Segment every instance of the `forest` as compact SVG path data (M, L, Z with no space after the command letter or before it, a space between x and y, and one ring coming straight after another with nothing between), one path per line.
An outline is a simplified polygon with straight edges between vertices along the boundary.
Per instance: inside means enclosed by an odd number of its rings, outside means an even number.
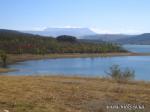
M29 34L16 31L8 30L2 30L1 28L0 33L0 51L2 51L11 54L22 54L26 53L33 54L39 54L58 53L102 53L121 52L126 52L120 45L109 43L104 42L98 43L88 42L83 40L81 41L76 37L65 35L59 36L55 38L53 37L49 37L37 35Z

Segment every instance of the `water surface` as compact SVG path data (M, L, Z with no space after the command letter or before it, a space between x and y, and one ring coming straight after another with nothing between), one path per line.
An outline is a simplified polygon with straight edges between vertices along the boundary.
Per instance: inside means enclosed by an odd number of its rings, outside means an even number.
M11 68L18 69L20 71L10 72L6 74L17 75L39 75L43 74L44 75L48 74L55 75L63 75L61 74L67 75L71 75L90 76L106 76L106 72L109 70L110 66L115 64L119 65L123 68L125 68L127 67L131 69L135 70L136 75L136 79L145 80L150 80L150 56L126 56L122 57L116 57L94 58L77 58L53 59L49 59L30 61L23 62L16 64L8 66Z
M48 59L29 61L22 62L12 65L10 65L9 68L16 69L19 71L9 72L5 74L14 75L70 75L89 76L106 76L109 69L112 65L120 65L122 69L126 68L127 67L135 71L136 77L136 79L141 80L150 80L150 56L118 56L116 57L105 57L85 58L70 58L52 59ZM150 52L150 45L125 45L124 48L134 52Z

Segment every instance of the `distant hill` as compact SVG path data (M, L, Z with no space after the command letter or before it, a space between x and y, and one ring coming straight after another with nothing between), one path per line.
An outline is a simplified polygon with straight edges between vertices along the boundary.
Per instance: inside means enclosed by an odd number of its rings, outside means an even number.
M35 37L47 37L45 36L36 35L28 33L24 33L20 31L12 30L4 29L0 29L0 37L3 38L1 37L5 38L3 37L7 38L18 37L24 37L22 38L28 37L26 38L32 37L30 38ZM53 39L52 38L52 37L49 36L49 38Z
M133 36L133 35L117 34L97 34L95 35L89 35L81 37L83 39L97 40L108 41L110 42L116 40L120 39L129 38Z
M95 35L96 33L91 30L87 28L48 28L42 31L23 31L27 33L42 35L43 36L51 36L56 37L62 35L67 35L74 36L78 37L86 35Z
M12 30L0 29L0 37L5 37L9 38L16 37L21 37L26 38L24 37L31 38L35 38L33 37L39 38L44 37L55 40L55 38L52 38L55 37L57 37L58 34L67 34L72 36L73 35L79 35L74 37L78 37L79 39L78 41L89 43L99 43L112 42L122 44L150 44L150 33L146 33L138 35L133 35L117 34L96 34L87 28L51 28L49 29L44 29L46 30L39 32L41 33L32 32L32 34L27 32L25 33L18 31ZM46 35L50 35L50 33L52 34L53 32L53 36L47 36ZM87 35L90 34L92 35ZM47 34L46 33L47 31Z
M134 36L129 38L119 39L114 42L116 42L122 44L150 44L150 33L145 33L143 34Z
M49 36L44 36L36 35L25 33L20 32L12 30L10 30L0 29L0 51L5 51L6 53L21 54L26 53L37 54L56 53L94 53L119 52L126 52L121 46L114 44L104 42L98 43L86 40L80 40L73 36L66 35L62 35L58 37L54 38Z
M98 40L101 41L110 42L122 44L150 44L150 33L145 33L143 34L135 35L131 35L117 34L99 34L95 35L83 36L82 38L86 40L86 39L90 41L90 40L94 41L94 40L98 42Z
M80 42L93 43L99 44L103 43L107 43L106 42L99 39L92 39L94 40L90 39L79 39Z

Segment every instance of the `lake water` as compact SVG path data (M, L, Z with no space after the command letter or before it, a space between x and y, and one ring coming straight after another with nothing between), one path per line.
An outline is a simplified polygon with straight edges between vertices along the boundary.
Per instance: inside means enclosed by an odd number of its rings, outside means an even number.
M29 61L22 62L12 65L9 66L9 67L14 69L18 69L20 71L10 72L5 74L14 75L42 75L40 74L47 75L49 74L54 75L70 75L89 76L106 76L106 71L107 73L110 67L111 66L115 64L120 65L122 69L127 67L134 70L136 75L136 79L141 80L150 80L150 56L119 56L117 57L105 57L87 58L70 58L52 59L48 59ZM136 50L136 47L131 47L131 44L129 48L131 48L135 51L138 52L138 49L140 46L136 46L138 47ZM145 49L142 50L140 47L140 51L141 52L143 52ZM149 53L149 49L147 49L148 51ZM141 47L143 48L143 46L141 46Z

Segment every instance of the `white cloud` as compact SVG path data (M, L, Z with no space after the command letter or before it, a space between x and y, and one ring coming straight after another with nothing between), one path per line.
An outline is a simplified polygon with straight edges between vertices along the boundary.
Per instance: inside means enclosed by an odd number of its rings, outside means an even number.
M84 27L76 26L66 25L68 26L56 27L52 27L55 28L82 28Z
M142 33L140 30L136 29L129 29L121 28L118 30L119 29L115 30L110 30L97 28L92 27L94 28L90 28L91 30L97 33L102 34L138 34Z
M113 34L118 33L113 31L103 29L95 28L90 28L91 30L97 33L102 34Z
M42 31L48 28L82 28L84 27L74 26L66 25L68 26L63 26L55 27L57 26L53 27L32 27L31 29L34 31Z
M35 31L42 31L46 29L48 27L33 27L32 30Z

